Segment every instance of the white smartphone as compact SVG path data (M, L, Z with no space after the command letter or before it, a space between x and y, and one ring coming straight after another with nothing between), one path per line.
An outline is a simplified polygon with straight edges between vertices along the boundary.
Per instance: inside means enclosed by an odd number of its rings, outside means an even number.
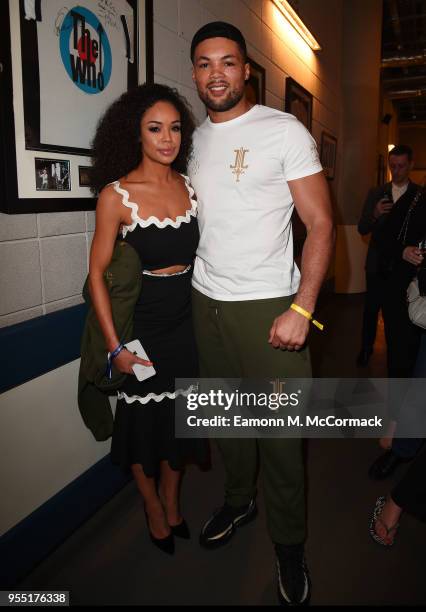
M154 376L156 372L153 366L144 366L141 364L134 364L132 368L138 381L142 381ZM132 341L125 344L127 349L138 357L146 360L150 360L140 341L136 339Z

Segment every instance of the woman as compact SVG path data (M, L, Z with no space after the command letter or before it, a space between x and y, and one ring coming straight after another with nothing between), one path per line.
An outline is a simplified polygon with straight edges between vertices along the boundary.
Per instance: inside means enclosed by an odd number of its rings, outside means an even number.
M375 541L383 546L393 546L401 516L404 511L414 516L420 520L426 522L426 452L424 448L415 458L403 477L387 496L381 496L377 499L370 523L370 534ZM426 331L423 331L414 374L416 378L426 378Z
M184 390L174 391L174 379L197 376L198 364L191 319L190 292L192 265L199 237L196 217L197 205L188 179L181 172L185 171L189 155L194 122L183 98L174 90L162 85L146 84L122 95L106 112L98 126L94 141L94 188L100 191L96 214L96 227L91 250L89 275L91 297L105 339L106 347L117 369L129 375L118 396L111 450L112 462L131 470L144 500L148 526L153 543L165 552L174 554L174 536L189 537L189 531L179 511L178 494L181 473L188 456L204 462L204 445L199 441L174 438L174 398ZM113 323L109 296L102 276L110 260L119 230L123 239L137 251L143 268L142 290L135 308L133 338L141 341L150 361L139 358L122 347ZM131 367L136 364L155 367L156 375L141 382L137 380Z

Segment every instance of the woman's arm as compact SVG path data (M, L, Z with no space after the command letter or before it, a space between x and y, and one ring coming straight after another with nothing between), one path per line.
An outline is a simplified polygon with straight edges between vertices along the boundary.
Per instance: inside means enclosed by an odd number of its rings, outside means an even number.
M96 226L91 248L89 267L89 288L93 306L105 339L107 350L111 352L118 346L119 340L113 322L111 305L108 291L105 284L103 275L111 260L113 251L121 220L120 210L117 204L116 194L108 187L101 191L98 201L96 211Z
M105 341L107 351L111 352L119 345L120 341L114 326L110 298L105 284L103 275L111 260L115 242L117 237L120 225L125 220L121 218L121 211L117 201L117 196L111 188L107 187L100 194L96 210L96 226L91 248L89 267L89 288L93 306L99 322ZM152 365L150 361L143 360L126 351L121 351L114 361L119 371L132 374L131 366L138 362L143 365Z

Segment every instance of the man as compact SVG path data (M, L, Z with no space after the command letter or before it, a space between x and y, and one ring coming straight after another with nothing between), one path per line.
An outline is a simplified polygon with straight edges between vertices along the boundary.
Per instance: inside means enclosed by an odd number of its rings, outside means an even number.
M383 192L383 188L370 192L359 225L359 231L363 233L372 232L367 261L367 291L364 318L364 329L373 324L369 302L376 301L376 319L378 311L382 307L387 349L387 366L389 381L388 397L390 420L386 435L380 439L380 445L386 450L370 465L369 476L375 480L382 480L392 475L398 466L414 457L422 445L422 439L403 438L397 421L405 409L404 398L406 390L400 379L409 379L413 376L420 337L420 329L409 321L406 298L408 286L423 258L417 244L426 230L426 219L421 204L409 212L420 186L410 182L409 175L413 165L412 149L404 144L393 148L389 154L389 165L393 181L384 187L391 196L393 203L384 203L380 196ZM372 349L372 344L369 352L365 353L366 363ZM375 205L373 196L380 199Z
M317 154L315 142L305 128L291 115L250 103L245 96L245 82L249 77L245 39L238 29L228 23L214 22L204 26L194 36L191 47L194 80L200 97L207 107L208 117L194 134L194 152L189 174L197 194L199 209L200 242L194 269L193 286L194 323L200 352L201 375L205 377L267 378L280 376L307 377L311 375L309 355L305 343L318 294L329 264L333 239L333 228L328 189ZM304 603L309 600L310 588L303 552L305 533L304 475L300 439L223 439L218 442L226 470L225 504L204 525L199 542L208 549L226 543L240 526L254 518L258 457L262 473L269 532L274 543L277 557L279 596L282 603ZM301 274L294 264L291 225L293 202L307 229ZM293 302L305 315L289 307Z
M376 334L378 314L382 306L383 292L383 281L378 271L378 249L376 236L386 221L388 214L398 199L407 192L414 197L418 186L410 182L409 175L413 165L411 148L405 145L400 145L393 148L389 153L389 165L392 181L383 186L371 189L367 196L358 226L358 230L361 235L367 235L371 233L371 237L366 262L366 292L363 319L362 338L362 346L356 362L361 366L367 366L373 350ZM383 444L389 444L385 440Z

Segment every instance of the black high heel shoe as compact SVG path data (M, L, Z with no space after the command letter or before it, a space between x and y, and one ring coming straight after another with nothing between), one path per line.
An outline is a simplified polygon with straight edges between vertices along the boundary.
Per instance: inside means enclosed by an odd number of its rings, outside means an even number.
M183 539L190 539L190 531L186 522L183 518L182 522L175 526L171 526L171 532L174 536L179 537Z
M147 512L145 507L144 509L145 515L150 538L152 543L163 552L170 555L174 555L175 549L174 537L173 528L170 534L164 538L157 538L153 536L149 527L149 521Z

